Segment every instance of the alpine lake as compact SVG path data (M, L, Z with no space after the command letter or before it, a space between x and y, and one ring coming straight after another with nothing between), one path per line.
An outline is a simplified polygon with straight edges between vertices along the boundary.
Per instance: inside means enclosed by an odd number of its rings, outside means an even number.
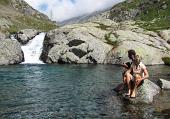
M117 94L113 90L118 84L122 82L122 67L115 65L95 65L79 64L73 65L65 64L61 65L57 64L18 64L20 65L0 66L0 119L152 119L170 119L170 90L162 90L160 94L156 96L154 101L150 104L127 104L123 102ZM170 67L163 65L156 65L152 66L147 66L150 75L149 80L150 80L156 83L160 77L170 81Z

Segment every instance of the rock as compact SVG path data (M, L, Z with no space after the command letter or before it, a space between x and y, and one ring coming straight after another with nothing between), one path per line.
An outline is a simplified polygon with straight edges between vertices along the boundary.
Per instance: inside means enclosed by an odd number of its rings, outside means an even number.
M72 63L86 63L117 64L121 62L127 62L129 59L127 55L127 50L134 49L137 53L139 55L143 58L142 62L148 65L159 64L163 64L162 58L170 55L170 45L155 32L151 31L147 31L135 25L133 21L128 21L119 23L115 23L115 22L107 19L107 20L91 22L87 23L81 24L68 25L48 32L45 38L43 50L41 57L42 60L47 63L55 63L59 62ZM65 55L68 53L70 55Z
M163 79L159 79L158 82L159 86L163 89L170 89L170 81L165 80Z
M147 79L145 79L143 84L138 88L137 93L137 97L134 99L124 97L123 94L126 92L127 92L127 86L123 86L125 87L121 90L120 89L118 93L122 95L121 96L123 96L123 100L124 99L130 101L130 103L152 103L155 95L157 95L160 91L160 90L159 86L158 86L149 80ZM119 89L115 90L118 91L118 90Z
M163 64L162 57L165 57L170 55L170 50L169 52L170 46L166 41L162 39L158 36L154 35L155 36L148 35L145 33L137 33L133 31L129 30L118 30L114 32L113 33L116 37L119 42L119 45L115 48L108 54L108 59L107 57L108 62L113 63L125 62L128 60L127 53L128 50L133 49L137 52L137 54L141 56L142 57L142 61L146 64ZM158 54L156 55L152 56L154 55L152 54Z
M86 25L88 26L87 27L83 27L79 26L75 27L76 26L69 26L50 31L51 32L48 32L45 38L44 43L43 51L41 57L44 62L49 63L101 63L99 64L108 63L104 61L108 53L112 48L113 47L105 43L98 39L103 36L101 34L104 36L104 32L103 34L101 30L100 31L97 28ZM99 31L99 32L93 32L95 31ZM94 24L97 25L98 27L98 24ZM89 27L90 27L90 31L89 28Z
M169 41L170 39L170 30L163 30L159 32L159 34L164 40Z
M15 36L15 37L20 43L24 45L25 44L29 42L29 40L33 39L35 36L39 34L39 32L37 30L33 29L25 29L23 30L22 30L18 32L17 33Z
M167 43L170 44L170 40L168 40Z
M12 25L13 25L11 21L9 19L5 18L0 18L0 28L3 29L8 28Z
M4 65L15 64L21 63L24 59L24 55L21 49L21 48L20 44L16 41L9 39L1 39L0 42L0 65Z
M0 40L3 39L7 38L6 37L6 35L0 32Z

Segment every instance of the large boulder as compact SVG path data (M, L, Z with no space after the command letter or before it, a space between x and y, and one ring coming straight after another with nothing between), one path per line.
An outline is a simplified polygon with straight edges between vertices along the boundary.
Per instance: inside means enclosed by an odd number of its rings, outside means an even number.
M155 32L145 30L136 26L134 22L127 21L129 22L115 23L114 21L108 20L103 20L92 22L82 24L78 24L68 25L48 32L45 38L43 50L41 57L44 62L49 63L58 63L56 62L65 63L98 63L117 64L121 62L126 62L129 60L127 54L127 50L134 49L142 58L144 63L149 65L154 64L163 64L162 58L170 55L170 44L161 37Z
M112 46L101 41L100 38L104 36L105 32L97 29L99 28L92 27L89 29L90 26L95 24L87 24L87 27L75 26L69 26L54 30L51 31L47 33L47 34L44 41L44 46L43 51L41 57L44 62L49 63L107 63L106 60L107 54L112 48Z
M133 49L137 52L137 54L141 56L142 57L142 61L146 64L152 65L153 64L163 64L162 58L170 55L170 46L165 40L160 37L155 33L151 32L138 32L131 30L116 30L118 31L114 31L113 34L116 38L115 41L119 41L117 42L119 43L116 48L114 48L108 55L108 59L107 57L108 62L113 63L125 62L128 60L127 53L128 50Z
M127 100L131 103L149 103L153 102L154 98L154 96L156 96L160 91L160 87L155 84L149 80L147 79L145 79L142 85L138 88L137 93L137 94L136 98L133 99L125 97L124 96L124 93L127 92L127 87L125 86L119 90L116 89L115 91L117 91L121 96L122 97L124 98L121 99L125 99Z
M24 45L25 44L29 42L29 40L33 39L35 36L39 34L39 32L37 30L33 29L25 29L23 30L22 30L16 33L15 37L20 43Z
M24 60L24 56L22 51L21 48L20 43L19 45L18 41L9 39L0 39L0 65L3 65L16 64L20 63Z

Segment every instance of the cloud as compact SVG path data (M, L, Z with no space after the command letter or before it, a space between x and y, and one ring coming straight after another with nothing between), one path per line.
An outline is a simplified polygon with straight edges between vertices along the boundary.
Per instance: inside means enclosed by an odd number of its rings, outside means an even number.
M123 1L125 0L25 0L26 2L34 8L45 14L54 20L60 22L72 18L86 14L88 14L92 13L96 11L103 10L113 6L115 4Z

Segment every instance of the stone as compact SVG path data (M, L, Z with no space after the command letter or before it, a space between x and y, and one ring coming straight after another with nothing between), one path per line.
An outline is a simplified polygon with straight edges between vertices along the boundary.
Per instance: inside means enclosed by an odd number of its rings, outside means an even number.
M170 89L170 81L163 79L159 79L158 82L159 86L163 89Z
M167 41L170 40L170 30L161 30L159 33L159 34L163 39Z
M95 21L82 24L67 25L54 30L49 31L46 36L44 42L43 50L41 59L47 63L51 62L56 63L60 61L67 63L72 63L70 62L79 63L86 63L109 64L117 64L123 62L127 62L129 59L127 55L127 50L134 49L141 58L142 56L142 62L147 65L163 64L162 58L170 55L170 44L161 37L155 32L145 30L136 26L133 21L124 22L120 23L116 23L110 20L104 20L102 21ZM72 58L75 60L68 61L66 55L67 51L73 53Z
M127 90L127 86L122 86L120 83L116 89L115 87L115 91L121 96L123 100L125 100L129 101L129 103L152 103L154 99L154 95L155 97L160 91L160 87L155 84L149 80L147 79L145 79L143 83L137 90L137 94L136 98L132 98L134 99L128 97L124 97L124 93L127 92L128 88Z
M17 33L15 36L16 39L23 45L28 43L29 41L30 40L34 38L35 36L39 34L39 32L37 30L33 29L26 29L22 30L18 32Z
M24 62L24 55L21 49L21 47L19 43L17 43L19 42L14 40L8 39L4 39L2 40L1 38L0 43L0 65L5 65L14 64L18 64L22 62L23 60Z

